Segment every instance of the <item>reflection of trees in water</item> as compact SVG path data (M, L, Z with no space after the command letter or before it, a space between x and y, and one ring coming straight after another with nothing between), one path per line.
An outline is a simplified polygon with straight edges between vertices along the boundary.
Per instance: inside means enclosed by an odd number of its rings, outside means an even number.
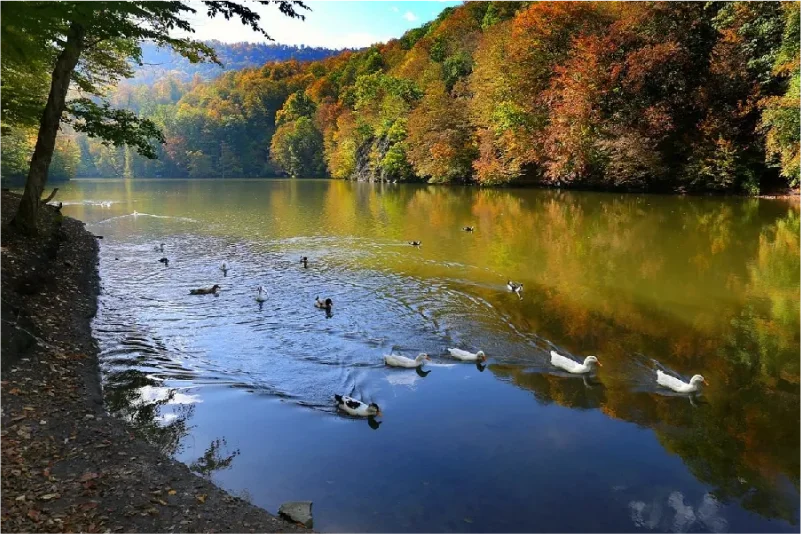
M225 437L213 440L202 456L190 464L190 469L206 477L210 477L213 472L223 470L230 468L233 461L240 453L239 449L234 450L228 455L228 446Z
M722 504L736 498L744 508L771 518L779 518L796 524L797 499L788 494L789 487L782 485L782 474L798 487L798 394L779 395L756 384L727 391L711 390L712 397L694 406L683 397L633 391L620 385L608 388L601 385L586 386L581 378L531 372L519 366L494 364L489 367L496 375L532 392L537 400L545 405L553 403L577 409L598 409L610 416L652 429L665 449L680 456L697 479L715 487L711 495ZM735 380L749 382L746 376L736 376Z
M519 387L531 391L539 402L545 405L555 403L564 406L583 410L596 408L600 408L606 401L605 390L604 386L592 377L574 376L560 376L546 373L528 372L518 366L499 364L491 364L490 367L493 373L502 378L507 379Z
M537 195L533 205L503 225L510 235L531 238L542 282L527 285L526 300L519 306L506 306L512 321L579 354L598 354L606 366L599 376L609 387L599 401L607 414L658 429L663 442L676 448L698 476L731 494L743 498L768 515L786 517L788 512L769 505L781 474L798 485L799 319L799 218L797 206L753 200L665 199L658 197L618 197L601 202L591 195ZM709 402L693 413L689 403L628 393L632 353L643 353L685 373L700 371L712 381ZM593 406L580 389L572 390L575 381L514 375L513 381L542 398L568 406ZM486 217L519 209L519 202L502 194L479 195L473 207ZM502 306L501 298L486 292L485 299Z
M128 422L136 434L155 446L164 454L173 455L180 451L182 440L190 429L187 421L194 415L194 404L172 404L173 410L167 414L161 414L161 408L175 400L177 390L163 388L160 381L139 370L129 369L124 371L107 373L103 387L106 406L110 413ZM149 387L164 393L153 399L143 398L142 390Z
M439 233L457 224L452 203L467 203L478 230L470 239L471 255L482 258L481 263L498 273L527 273L525 299L511 306L495 280L468 288L505 314L516 327L552 341L577 354L598 354L605 365L598 378L606 387L586 388L579 379L527 372L514 366L490 365L491 371L534 393L539 401L581 409L599 408L609 415L653 429L665 448L681 456L697 478L714 486L719 500L739 499L744 507L764 515L796 522L794 503L787 499L792 490L783 480L788 478L798 491L799 477L799 206L762 200L683 198L542 191L478 190L452 192L425 188L408 197L398 227L422 217ZM630 391L640 379L629 355L641 353L683 373L702 372L712 383L705 402L696 408L684 399Z

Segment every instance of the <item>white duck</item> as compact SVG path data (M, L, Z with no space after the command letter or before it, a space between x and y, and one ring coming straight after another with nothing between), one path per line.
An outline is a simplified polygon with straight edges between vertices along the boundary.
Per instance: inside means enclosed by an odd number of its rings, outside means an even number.
M228 271L228 269L229 269L227 264L224 260L220 265L219 269L224 272L224 273Z
M381 416L382 414L379 407L376 403L367 404L348 396L334 395L338 408L348 414L353 416L362 417Z
M567 372L575 374L583 374L591 372L595 364L602 366L602 365L595 356L587 356L585 359L583 365L577 362L552 350L550 353L551 359L551 364Z
M257 294L255 298L256 301L262 303L260 302L264 302L268 299L267 298L265 294L263 286L259 285L257 289Z
M430 361L430 357L426 353L421 353L414 359L412 359L404 356L391 354L392 355L385 355L384 360L386 365L394 367L411 368L417 368L423 365L426 361Z
M456 348L447 348L448 351L453 358L463 361L470 362L482 362L488 360L484 352L480 350L475 353Z
M165 244L164 243L160 243L160 245L158 245L154 246L154 251L163 253L164 251Z
M694 393L700 391L702 384L709 385L702 375L697 374L692 377L688 383L667 374L660 370L657 370L657 382L659 385L679 393Z

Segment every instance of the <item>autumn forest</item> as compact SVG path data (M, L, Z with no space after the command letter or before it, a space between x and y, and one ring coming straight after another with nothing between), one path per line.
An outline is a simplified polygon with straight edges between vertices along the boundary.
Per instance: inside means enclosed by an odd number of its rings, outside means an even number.
M152 160L138 154L135 147L104 145L100 140L62 128L51 170L51 177L316 177L376 181L425 181L431 183L522 184L653 191L718 191L753 194L799 184L799 4L794 2L723 2L607 3L469 2L394 40L357 51L325 52L227 72L215 79L171 71L146 83L121 82L110 91L109 102L153 121L165 135ZM4 136L4 178L24 173L35 135L23 127Z

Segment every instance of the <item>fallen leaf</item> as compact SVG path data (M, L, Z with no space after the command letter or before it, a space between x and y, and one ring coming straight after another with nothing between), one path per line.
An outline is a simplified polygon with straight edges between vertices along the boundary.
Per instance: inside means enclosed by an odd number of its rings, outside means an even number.
M42 500L48 501L53 499L60 498L60 494L56 493L49 493L51 494L46 494L39 497Z
M83 482L87 482L87 481L95 479L99 477L98 473L89 472L81 476L80 481Z
M8 393L12 395L18 395L21 393L19 389L17 388L12 388Z
M27 516L31 519L38 522L40 513L37 510L33 509L29 509L27 513Z
M84 503L79 506L79 509L84 512L97 507L99 503L95 502L87 502L89 503Z
M26 498L26 496L24 495L20 495L14 500L19 501L24 501Z
M177 493L177 491L173 489L170 489L168 492L169 495L176 495Z
M203 494L199 495L197 495L196 498L200 503L205 503L205 502L207 495Z

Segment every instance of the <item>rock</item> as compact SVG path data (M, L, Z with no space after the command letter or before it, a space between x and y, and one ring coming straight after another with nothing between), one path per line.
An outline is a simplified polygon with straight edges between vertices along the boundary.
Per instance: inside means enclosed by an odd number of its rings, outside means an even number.
M279 515L283 516L302 525L307 528L312 528L313 524L312 511L312 501L291 501L281 505L278 511Z

